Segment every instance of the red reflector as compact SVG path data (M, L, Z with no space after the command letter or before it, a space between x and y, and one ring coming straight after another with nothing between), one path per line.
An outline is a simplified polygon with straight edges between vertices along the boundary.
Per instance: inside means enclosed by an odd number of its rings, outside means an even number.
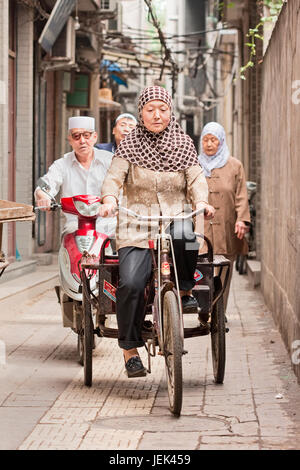
M153 240L149 240L148 242L149 246L150 249L154 249L154 241Z
M163 262L161 265L161 274L165 275L169 275L170 273L170 266L168 262Z

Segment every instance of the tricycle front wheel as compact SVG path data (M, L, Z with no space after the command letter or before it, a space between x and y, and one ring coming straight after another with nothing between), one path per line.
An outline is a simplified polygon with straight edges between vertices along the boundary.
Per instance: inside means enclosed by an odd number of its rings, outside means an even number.
M167 291L163 300L163 343L165 360L166 372L170 410L175 416L180 416L182 405L182 396L183 390L182 381L182 360L183 344L182 337L180 333L182 329L178 303L176 295L173 291Z

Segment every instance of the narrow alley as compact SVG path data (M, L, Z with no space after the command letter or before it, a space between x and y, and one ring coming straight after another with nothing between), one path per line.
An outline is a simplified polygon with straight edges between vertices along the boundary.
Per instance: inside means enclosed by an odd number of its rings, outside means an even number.
M137 455L171 451L198 457L201 450L300 450L300 291L297 285L300 274L300 136L300 0L0 0L0 273L0 450L103 450L102 456Z
M228 314L227 355L224 385L217 385L213 382L210 336L185 340L185 347L188 351L183 360L184 382L182 415L176 419L169 413L165 376L164 359L157 355L152 361L152 373L145 378L129 379L125 376L121 353L115 340L104 338L98 341L93 360L93 384L90 388L83 386L83 368L77 363L76 335L61 325L61 314L54 290L49 290L22 305L7 304L0 318L0 337L6 348L6 357L1 366L0 447L4 449L67 449L146 450L163 450L298 449L300 444L300 407L299 386L290 365L291 361L271 316L264 304L259 290L251 288L247 274L242 276L235 272L229 301ZM191 316L188 321L195 321Z

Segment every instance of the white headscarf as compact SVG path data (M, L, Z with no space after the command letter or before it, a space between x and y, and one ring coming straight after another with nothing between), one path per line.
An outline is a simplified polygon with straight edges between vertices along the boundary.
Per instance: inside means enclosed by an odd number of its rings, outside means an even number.
M216 122L210 122L204 126L201 136L200 140L201 144L201 152L198 158L199 162L203 169L206 177L211 177L211 171L215 168L220 168L224 166L227 162L230 154L226 141L226 135L223 126ZM212 156L208 156L204 151L203 147L202 142L203 137L208 134L213 134L219 141L219 145L216 154Z

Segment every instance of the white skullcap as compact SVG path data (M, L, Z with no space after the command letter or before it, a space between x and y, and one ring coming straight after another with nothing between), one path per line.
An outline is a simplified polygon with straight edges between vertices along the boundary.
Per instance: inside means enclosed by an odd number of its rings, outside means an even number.
M136 124L137 122L137 120L134 115L133 115L129 113L122 113L124 114L120 114L115 120L115 124L116 123L121 119L125 118L133 120Z
M95 119L92 117L82 116L78 116L76 117L71 117L70 116L68 125L69 123L68 129L70 130L75 128L84 129L88 130L95 131Z

